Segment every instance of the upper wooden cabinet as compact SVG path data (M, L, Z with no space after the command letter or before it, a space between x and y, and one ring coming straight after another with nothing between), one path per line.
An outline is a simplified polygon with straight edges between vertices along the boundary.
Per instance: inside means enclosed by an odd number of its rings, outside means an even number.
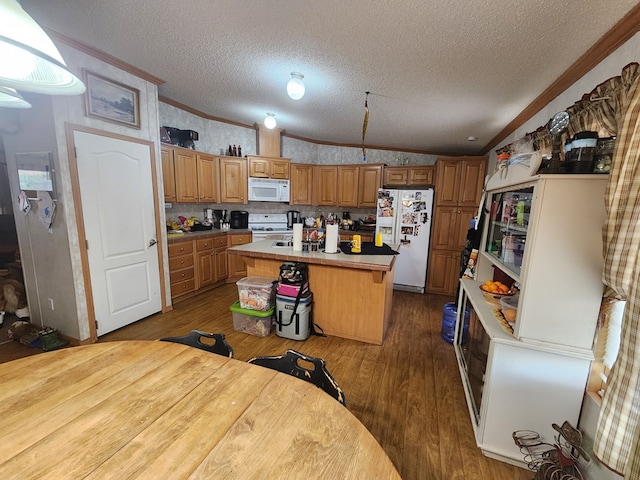
M198 199L197 164L197 155L195 151L181 148L174 148L173 152L174 156L175 182L176 184L176 202L181 203L197 203Z
M384 174L383 185L390 187L417 186L421 186L434 185L436 166L401 166L397 167L384 167Z
M321 206L337 206L337 193L338 167L335 165L316 165L313 172L314 180L314 187L313 192L314 200L313 204Z
M309 164L305 164L291 163L290 168L291 183L290 188L290 205L312 205L313 201L312 195L313 189L313 165Z
M162 174L163 178L164 202L177 202L176 195L175 172L174 164L173 149L161 144Z
M338 194L337 201L337 206L352 207L358 207L358 186L359 180L358 176L360 167L352 165L341 165L337 167L338 182L337 187Z
M363 208L376 208L377 204L377 198L378 190L382 185L383 165L370 165L366 166L359 166L358 183L358 199L357 206Z
M281 179L290 179L290 159L282 158L275 158L260 156L247 155L249 174L250 177Z
M485 178L487 157L459 157L457 158L446 158L438 159L437 166L435 197L435 204L441 206L478 207L481 197Z
M246 204L248 201L248 186L247 161L245 158L233 157L219 157L220 184L220 203L237 203Z
M163 176L164 198L165 202L190 203L218 203L218 160L215 156L175 146L161 145Z
M201 203L218 203L218 159L212 155L200 153L197 153L197 160L198 194L198 201Z

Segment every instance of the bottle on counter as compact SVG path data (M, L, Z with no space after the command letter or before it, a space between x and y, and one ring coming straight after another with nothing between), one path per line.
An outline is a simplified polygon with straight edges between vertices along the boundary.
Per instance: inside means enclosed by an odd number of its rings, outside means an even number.
M228 156L232 156L233 154L233 152L231 144L229 144L227 154Z
M239 144L237 150L237 155L238 157L242 157L242 152L241 147Z
M232 156L237 156L237 149L235 143L233 146L232 152Z

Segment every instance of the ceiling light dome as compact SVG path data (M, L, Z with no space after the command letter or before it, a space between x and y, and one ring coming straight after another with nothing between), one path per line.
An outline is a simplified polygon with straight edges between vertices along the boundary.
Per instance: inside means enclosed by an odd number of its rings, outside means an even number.
M0 85L2 85L20 90L46 94L76 95L84 93L85 89L83 82L70 72L56 47L44 31L22 8L16 0L0 0Z
M21 95L12 88L0 86L0 107L15 108L31 108L31 104L24 100Z
M304 96L305 92L305 86L302 80L304 77L301 73L295 72L291 72L291 78L287 84L287 92L290 97L295 100L299 100Z
M271 113L267 113L265 118L264 121L264 126L269 129L271 129L275 128L277 123L276 124L275 114Z

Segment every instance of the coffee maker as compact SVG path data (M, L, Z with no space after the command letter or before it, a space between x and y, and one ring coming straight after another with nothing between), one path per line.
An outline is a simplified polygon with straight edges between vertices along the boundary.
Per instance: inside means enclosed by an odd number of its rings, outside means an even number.
M295 211L289 210L291 211L287 211L287 229L293 229L293 224L298 223L302 223L302 219L301 214L299 211Z

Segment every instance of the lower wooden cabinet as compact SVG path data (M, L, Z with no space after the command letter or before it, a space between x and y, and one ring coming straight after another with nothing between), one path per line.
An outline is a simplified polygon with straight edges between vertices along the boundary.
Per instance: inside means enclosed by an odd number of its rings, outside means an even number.
M185 241L168 244L168 245L171 294L172 299L194 292L196 288L195 283L194 250L193 241Z
M213 287L225 281L228 275L227 254L227 235L206 236L177 242L173 242L168 245L171 292L171 298L174 303L183 299L188 298L202 289Z
M233 283L247 276L247 269L245 263L239 255L227 255L227 263L228 267L227 274L227 283ZM246 244L252 242L252 233L247 233L245 234L228 234L228 239L227 243L229 247Z
M449 295L455 295L458 285L459 279L461 251L459 252L452 250L441 250L431 249L429 257L429 261L427 285L427 291L431 293Z
M198 281L197 288L202 288L213 284L227 278L226 256L227 240L226 236L215 236L196 240L197 274Z

